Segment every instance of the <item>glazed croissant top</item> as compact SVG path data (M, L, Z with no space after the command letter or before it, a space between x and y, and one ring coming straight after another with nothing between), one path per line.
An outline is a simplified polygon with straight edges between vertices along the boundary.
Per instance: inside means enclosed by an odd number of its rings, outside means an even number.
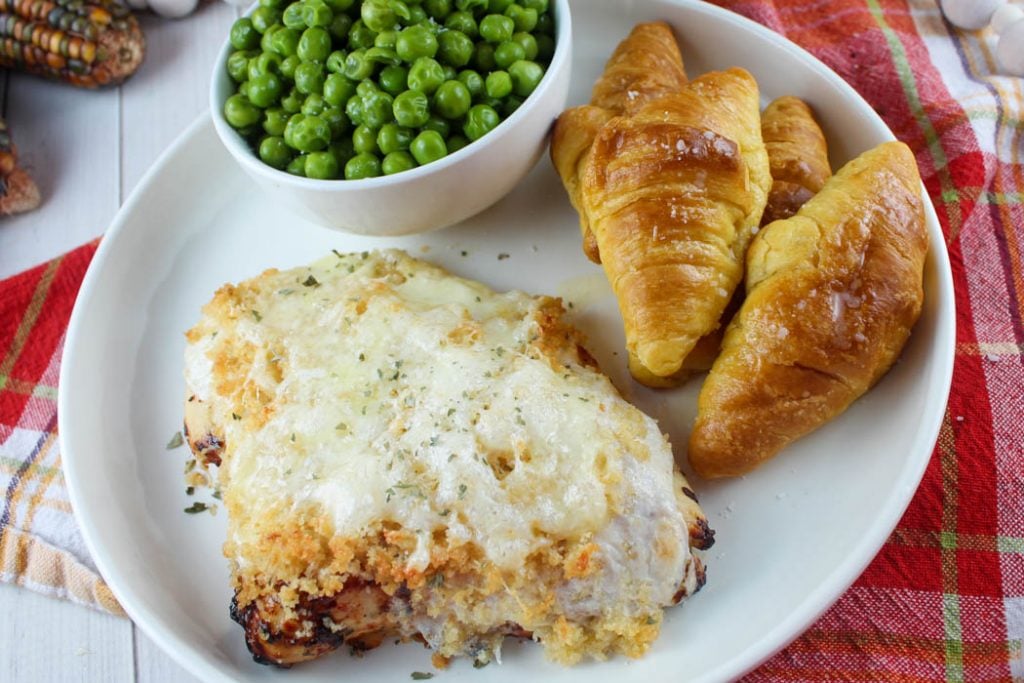
M918 171L912 153L903 143L891 142L872 149L846 165L794 217L770 224L757 235L747 255L747 298L726 332L721 353L705 381L698 399L698 416L690 438L689 459L697 473L708 478L744 474L791 442L835 417L880 379L898 357L922 308L922 272L928 245Z

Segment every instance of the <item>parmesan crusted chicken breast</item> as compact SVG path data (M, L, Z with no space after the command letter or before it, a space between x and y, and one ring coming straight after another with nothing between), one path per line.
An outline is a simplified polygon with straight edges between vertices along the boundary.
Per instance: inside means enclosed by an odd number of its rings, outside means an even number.
M187 335L185 421L189 444L200 466L219 465L217 477L230 522L225 548L235 592L232 610L257 661L285 666L315 658L344 644L372 649L386 638L423 639L435 652L436 663L462 654L485 664L498 654L505 635L534 638L558 663L643 653L658 635L663 610L704 584L702 563L690 550L710 547L714 535L674 461L669 443L654 421L624 400L586 352L557 299L514 292L501 294L396 251L330 256L308 267L265 273L244 283L221 287Z

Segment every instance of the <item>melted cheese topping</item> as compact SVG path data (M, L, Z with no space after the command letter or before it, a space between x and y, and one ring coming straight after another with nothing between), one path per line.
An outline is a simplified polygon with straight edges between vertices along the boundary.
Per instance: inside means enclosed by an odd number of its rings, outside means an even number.
M330 257L307 268L265 274L249 283L222 289L190 334L186 360L188 392L209 405L213 426L227 446L221 474L238 568L254 561L243 554L268 527L233 510L259 510L262 501L287 501L264 514L286 515L313 506L330 520L334 534L357 538L387 521L414 535L416 541L406 560L408 570L425 571L443 545L475 544L487 562L503 571L517 571L531 554L564 540L594 544L592 563L601 571L583 571L554 587L561 614L583 618L609 611L636 616L669 604L682 585L693 586L687 527L677 493L684 482L675 468L670 447L654 421L622 399L606 377L582 363L574 332L562 324L558 300L512 292L500 294L396 252Z

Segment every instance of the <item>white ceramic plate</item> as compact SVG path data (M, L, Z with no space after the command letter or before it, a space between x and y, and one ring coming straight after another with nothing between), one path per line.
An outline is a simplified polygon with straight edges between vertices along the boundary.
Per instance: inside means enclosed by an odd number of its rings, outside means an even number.
M426 236L381 241L340 235L289 215L260 196L218 142L206 117L196 122L154 166L116 218L87 275L68 331L59 402L65 471L76 512L97 564L133 620L184 666L205 680L274 678L284 681L407 680L413 670L430 670L428 652L418 645L385 646L357 661L343 652L285 672L252 663L239 629L228 617L228 570L220 552L226 519L181 512L190 503L181 478L187 450L164 448L181 424L183 335L218 285L258 274L263 268L301 265L328 252L394 245L497 288L560 294L573 302L573 318L589 334L591 349L625 394L658 419L676 444L685 444L698 383L673 393L653 393L630 382L623 368L621 322L600 272L580 253L577 223L557 177L544 161L504 201L462 225ZM508 642L503 664L478 671L459 661L437 680L510 681L586 681L721 680L741 675L796 636L839 596L877 552L915 491L937 435L950 383L954 340L953 293L944 240L929 203L928 217L932 246L925 273L925 311L901 361L877 387L845 414L745 478L715 483L694 482L718 539L707 555L708 584L698 595L668 612L662 635L646 658L560 668L545 662L538 646ZM868 105L826 67L780 37L731 13L698 2L581 0L574 3L575 45L573 103L584 102L611 48L640 20L668 19L677 29L690 74L740 64L755 73L766 99L791 93L809 100L824 124L835 166L892 135Z

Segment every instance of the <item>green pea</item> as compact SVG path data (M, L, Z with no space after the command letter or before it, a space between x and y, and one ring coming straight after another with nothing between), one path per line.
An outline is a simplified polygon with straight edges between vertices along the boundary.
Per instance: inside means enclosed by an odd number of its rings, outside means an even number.
M511 65L508 70L513 82L513 89L516 95L524 98L530 95L538 86L544 75L544 71L542 67L535 62L524 60L519 60Z
M356 93L365 100L379 91L376 83L371 80L363 80L356 85Z
M488 0L456 0L456 6L458 10L473 13L482 13L486 11L488 6Z
M236 50L249 50L258 47L260 40L260 36L253 26L252 21L248 18L244 17L235 21L230 30L230 42Z
M263 124L263 129L269 136L282 136L289 116L281 107L270 107L264 113Z
M281 97L283 86L279 77L270 72L258 74L250 80L249 92L248 96L251 103L261 108L266 108L277 102Z
M506 69L511 66L514 62L526 59L525 49L519 43L510 40L499 44L495 50L495 61L499 68Z
M534 30L534 33L546 35L554 35L555 27L553 17L549 14L543 13L538 16L537 25Z
M437 89L433 101L434 110L442 116L448 119L459 119L467 113L472 103L472 96L465 84L458 80L448 80Z
M416 168L417 165L415 159L406 151L399 150L387 154L381 164L381 170L384 175L391 175Z
M408 74L408 69L402 66L392 65L384 68L378 76L378 80L381 88L393 96L396 96L406 90L406 86Z
M539 15L545 14L548 10L549 4L549 0L520 0L519 4L520 4L525 8L534 10Z
M471 13L466 11L458 11L449 15L445 21L445 27L450 30L460 32L472 40L478 37L478 26L476 21Z
M332 139L339 137L350 129L351 125L347 116L339 106L326 106L319 115L327 123L331 133Z
M417 59L410 68L406 83L410 89L418 91L428 95L433 94L445 80L443 69L437 61L428 57L422 57Z
M296 67L294 76L297 90L302 94L321 93L324 83L325 77L323 65L315 62L303 62Z
M376 66L375 62L366 59L366 54L364 49L358 49L348 54L345 61L342 73L348 78L355 81L359 81L371 77Z
M326 3L321 0L303 0L303 18L305 26L308 28L318 27L325 28L329 26L333 20L333 13Z
M446 142L448 148L449 154L453 154L469 144L469 140L461 135L457 134L449 137Z
M293 88L290 92L281 99L281 107L287 114L294 114L300 111L301 107L304 102L304 96L298 92L297 88Z
M285 0L259 0L259 5L262 6L274 9L281 9L281 7L284 3Z
M394 123L389 123L382 126L377 134L376 143L381 153L388 155L396 151L408 149L415 135L413 130Z
M388 94L382 91L378 91L371 96L363 99L363 122L370 127L376 130L394 119L393 108L393 98Z
M400 32L396 40L396 52L403 61L411 63L417 59L424 57L433 58L438 50L438 40L431 31L422 25L407 26Z
M255 59L250 61L250 80L256 75L266 73L279 73L279 68L283 60L281 56L272 52L263 52Z
M229 55L226 65L227 71L232 80L238 83L242 83L248 79L248 63L255 53L248 51L235 51Z
M527 32L533 31L536 26L538 19L538 11L531 9L527 9L517 4L512 4L505 10L504 15L512 19L514 24L514 31Z
M374 41L374 47L383 48L394 50L397 42L398 32L397 30L389 30L378 33Z
M461 67L468 64L473 55L474 45L471 39L464 33L454 30L449 30L442 33L438 38L439 49L437 54L440 61L455 67Z
M401 61L394 50L389 48L373 47L365 51L365 59L377 64L394 65L396 66L401 64Z
M318 116L310 116L298 114L292 117L286 127L284 139L292 147L302 152L318 151L324 149L330 141L331 133L328 124Z
M278 68L280 74L287 79L294 82L294 72L296 68L301 62L297 56L298 55L290 55L282 60Z
M271 40L271 48L277 54L286 57L296 54L302 32L296 29L286 28L282 28L274 33Z
M265 31L260 39L260 49L265 52L273 51L273 39L276 34L285 28L280 24L274 24Z
M458 71L453 67L446 64L442 64L442 69L445 81L452 80L457 80Z
M324 99L329 105L340 107L344 105L356 92L356 84L341 74L335 73L331 73L326 77L322 91Z
M421 128L421 130L430 130L439 133L443 138L447 138L451 131L451 124L445 119L433 114Z
M365 125L362 125L357 127L353 133L352 137L354 148L357 153L376 153L379 151L376 140L377 136L376 131Z
M356 155L349 159L345 165L344 174L346 179L352 180L376 177L381 176L381 164L379 159L375 155L366 153Z
M250 14L250 20L253 27L257 32L261 34L265 33L267 29L277 23L281 18L281 14L275 10L267 7L258 7Z
M399 13L408 16L409 12L405 3L394 0L363 0L360 11L361 20L371 30L376 32L387 31L395 28L399 22Z
M539 48L536 38L532 34L524 32L516 32L511 40L521 46L524 52L524 59L531 60L535 60L537 56Z
M488 13L493 14L500 14L504 13L506 9L514 3L514 0L488 0L487 9Z
M248 94L248 81L245 81L238 86L237 93L247 98Z
M500 118L496 110L490 106L483 104L479 104L471 108L466 117L466 120L463 126L463 131L469 140L475 141L495 128L500 122Z
M406 26L417 25L428 19L425 9L417 4L409 8L410 13L410 17L402 22Z
M363 124L363 99L358 96L352 96L347 102L345 108L345 112L352 124L357 126Z
M224 104L223 112L226 120L234 128L239 129L255 125L261 120L262 116L260 110L241 94L236 94L229 97Z
M361 19L354 22L348 34L349 47L353 49L366 49L372 47L377 33L367 27Z
M306 29L301 35L297 47L297 54L301 60L305 61L324 62L331 52L331 37L327 30L319 26L315 26Z
M261 160L273 167L279 169L285 168L292 158L293 152L281 137L275 136L270 136L263 139L260 144L258 152Z
M473 63L476 70L483 73L488 73L496 69L497 66L494 55L494 47L488 43L481 41L476 44L474 52Z
M333 12L338 13L345 12L353 6L355 0L325 0L326 4L331 8Z
M413 141L410 146L410 152L419 165L424 165L442 158L447 155L448 151L443 138L441 134L436 131L430 130L425 130L418 135Z
M452 11L452 5L451 0L424 0L423 5L428 16L441 23Z
M333 18L331 24L327 27L329 33L335 40L342 41L346 40L353 23L353 19L346 14L340 13L336 13Z
M489 14L482 19L479 24L479 32L481 37L489 43L496 44L509 40L515 31L515 23L511 18L498 14Z
M509 74L504 71L494 71L487 76L485 84L486 92L488 97L501 99L508 96L512 92L513 86L512 80Z
M478 73L472 70L462 70L458 75L458 80L464 84L470 93L472 99L478 99L485 91L485 83L483 77Z
M342 50L334 50L328 57L326 61L326 67L329 72L336 73L344 73L344 64L348 54Z
M308 154L300 154L292 159L287 165L285 170L290 174L298 176L305 177L305 166Z
M304 4L299 1L289 5L284 9L282 17L282 22L286 28L301 30L306 28Z
M423 125L429 118L429 100L424 93L413 90L408 90L395 97L393 104L393 115L399 125L412 128L417 128Z
M305 163L305 173L306 177L313 179L329 180L338 178L340 169L338 161L334 155L328 151L312 152L308 156Z
M312 93L307 96L300 110L304 114L308 116L319 116L325 108L326 104L322 96L317 93Z

